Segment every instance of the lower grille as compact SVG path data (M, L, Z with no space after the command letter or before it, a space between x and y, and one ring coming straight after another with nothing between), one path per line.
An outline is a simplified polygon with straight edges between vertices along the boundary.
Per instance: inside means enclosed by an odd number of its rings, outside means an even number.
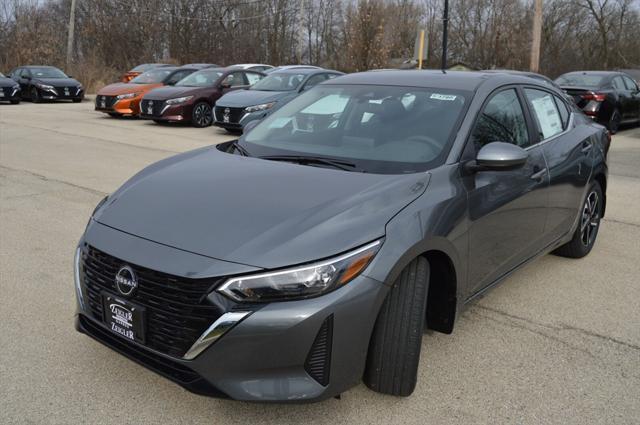
M322 324L307 356L305 363L305 369L308 374L323 386L327 386L329 384L333 326L333 315L330 315Z
M143 99L141 102L140 107L141 114L149 116L161 116L166 102L159 100L147 100Z
M63 98L69 98L76 97L78 93L78 91L77 87L68 87L62 86L60 87L55 87L56 92L57 90L58 96L56 97Z
M119 269L126 264L134 270L138 278L138 287L133 296L129 297L131 301L146 308L146 346L165 354L181 358L204 331L219 317L224 313L220 308L206 303L206 297L216 285L221 282L219 278L201 279L188 279L159 272L135 265L109 255L90 246L86 245L82 255L82 279L85 288L88 307L94 319L103 321L103 309L102 296L103 290L118 295L115 284L115 276Z
M179 363L140 348L128 343L104 328L81 315L78 315L77 324L79 330L116 351L137 362L159 374L175 382L194 393L216 397L227 398L228 396L214 387L205 380L197 373L189 368Z
M221 123L238 123L244 114L244 108L230 108L224 107L218 106L220 107L215 107L215 120ZM224 116L228 116L228 121L225 120Z
M112 109L116 101L116 97L114 96L97 95L96 98L96 108L101 109Z

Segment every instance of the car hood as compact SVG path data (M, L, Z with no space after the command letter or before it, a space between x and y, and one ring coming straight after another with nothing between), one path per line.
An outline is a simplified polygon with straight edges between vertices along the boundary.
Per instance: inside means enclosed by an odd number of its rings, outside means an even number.
M163 85L161 83L147 84L118 83L114 83L104 87L98 91L97 95L113 96L122 94L133 93L145 92L157 87L161 87Z
M12 87L18 84L17 82L10 78L3 77L1 78L0 79L0 87Z
M164 100L197 94L203 90L210 89L212 88L208 87L184 87L166 86L154 90L146 95L145 94L145 99L152 100Z
M35 78L31 81L38 82L56 87L77 87L81 83L75 79L71 78Z
M296 93L295 91L268 91L252 90L239 90L227 93L216 102L216 106L231 107L246 107L276 101Z
M150 166L124 184L94 215L94 220L121 231L158 243L217 259L270 269L308 262L332 256L384 236L386 223L396 214L423 193L429 181L429 174L381 175L352 172L280 162L223 153L214 147L208 147L169 158Z

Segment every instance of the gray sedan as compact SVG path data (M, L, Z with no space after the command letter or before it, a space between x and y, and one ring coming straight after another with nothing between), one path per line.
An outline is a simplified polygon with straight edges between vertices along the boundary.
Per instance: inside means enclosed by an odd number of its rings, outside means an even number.
M586 257L594 245L606 205L608 132L570 107L561 91L537 79L506 73L448 73L424 71L382 71L348 75L325 82L300 95L250 129L238 140L177 155L146 168L97 205L75 254L75 279L77 302L76 329L196 393L253 401L315 401L338 395L363 380L372 390L396 396L409 396L415 388L424 328L448 334L453 332L457 315L474 299L530 260L550 252L572 258Z

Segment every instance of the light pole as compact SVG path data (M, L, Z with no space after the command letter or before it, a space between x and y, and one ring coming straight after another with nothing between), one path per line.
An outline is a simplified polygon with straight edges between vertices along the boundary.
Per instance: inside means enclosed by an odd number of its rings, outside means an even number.
M444 0L443 24L443 29L442 52L442 70L445 71L447 67L447 54L448 32L448 12L449 0Z
M71 0L70 13L69 17L68 32L67 48L66 53L66 63L67 73L72 59L72 52L74 41L75 14L76 0Z

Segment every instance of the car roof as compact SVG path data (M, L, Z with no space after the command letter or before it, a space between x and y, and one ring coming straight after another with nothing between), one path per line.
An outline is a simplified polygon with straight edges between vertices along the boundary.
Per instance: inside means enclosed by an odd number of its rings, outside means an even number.
M244 69L259 66L265 66L273 68L273 66L272 65L256 63L244 63L240 64L235 64L228 67L232 68L230 67L237 68L242 68Z
M408 86L431 88L444 88L474 91L483 83L490 80L507 83L536 83L540 86L540 80L531 78L524 75L515 75L504 72L458 71L419 70L376 70L344 75L329 81L323 84L358 84Z
M220 65L215 64L201 63L189 63L191 64L186 64L182 65L182 67L186 67L201 68L201 69L208 68L220 68Z
M602 76L602 77L622 74L622 72L616 71L571 71L573 72L568 72L561 75L585 75Z
M331 73L339 73L341 72L320 68L291 68L279 69L277 68L270 73L270 75L277 74L302 74L306 75L310 74L330 72Z
M28 65L24 66L17 67L19 68L51 68L60 69L54 66L44 65Z

